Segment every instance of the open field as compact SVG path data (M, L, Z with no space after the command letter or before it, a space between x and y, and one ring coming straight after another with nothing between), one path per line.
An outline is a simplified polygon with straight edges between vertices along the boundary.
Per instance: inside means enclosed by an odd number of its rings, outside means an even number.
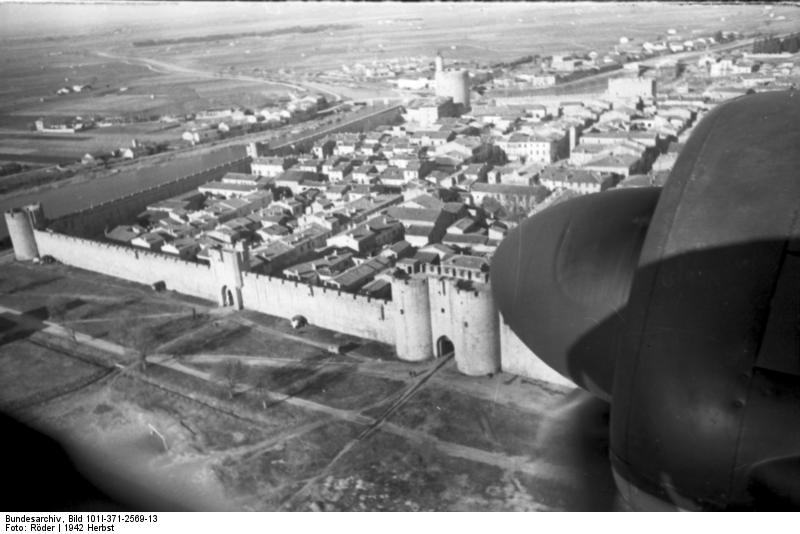
M280 69L296 73L388 58L410 56L432 57L440 49L448 59L474 64L506 61L523 55L611 49L621 35L638 40L657 39L671 28L687 36L719 30L777 33L795 30L800 11L791 6L774 5L774 14L786 20L770 19L760 5L610 4L441 4L405 5L319 4L310 10L301 5L251 4L243 3L219 13L216 6L167 18L168 5L147 7L148 23L140 22L141 14L133 14L125 25L114 26L114 8L107 8L108 25L67 39L57 34L47 39L22 38L9 27L0 55L4 75L0 83L0 114L39 115L185 113L206 107L262 104L286 93L287 87L235 78L238 74L275 79ZM264 33L290 27L289 19L307 27L344 21L346 25L312 33ZM92 83L93 91L56 97L59 86ZM19 12L31 17L43 9L39 6L0 6L0 12ZM198 39L204 42L166 42L153 46L134 46L134 41ZM182 72L136 60L156 60L190 70ZM49 21L59 11L71 13L66 5L41 14ZM116 13L127 12L121 5Z
M500 373L489 379L460 376L450 359L409 365L387 357L391 350L313 327L293 331L286 320L216 308L207 303L59 265L32 265L5 261L0 279L0 307L24 313L0 313L0 402L19 418L58 438L94 484L114 498L148 503L147 509L265 510L597 510L620 509L606 457L607 407L582 393L525 381ZM346 353L334 356L319 347L334 340L346 344ZM51 327L45 332L42 321L55 322L79 334L74 339ZM146 370L136 365L141 349L149 350ZM118 332L124 323L137 324L135 336ZM58 397L36 397L37 392L58 388ZM122 478L128 491L120 496L114 482Z
M414 57L431 58L441 50L448 62L457 61L474 68L527 55L593 50L608 51L623 35L636 40L656 39L672 29L687 37L722 30L775 33L796 29L800 11L792 6L773 5L773 19L762 5L594 4L390 4L318 3L311 9L302 4L238 4L222 9L214 3L191 9L159 4L135 9L129 6L105 6L101 15L93 5L0 4L0 159L44 166L74 162L88 152L105 152L129 146L134 139L146 142L176 142L190 124L178 123L172 127L151 123L92 129L73 136L31 133L32 123L38 118L119 116L145 118L161 115L184 116L204 109L241 106L257 109L287 98L287 92L319 91L331 98L396 98L399 94L386 83L335 83L315 79L321 70L391 58ZM61 87L91 84L91 89L59 96L54 93ZM49 31L26 33L24 20ZM36 175L34 185L50 179ZM135 46L142 41L153 41L152 46Z
M637 4L527 4L521 3L477 4L426 4L413 8L407 5L367 6L348 4L337 6L330 20L343 19L358 25L354 28L301 36L276 36L271 38L245 37L218 43L214 49L201 51L190 45L176 45L157 48L159 59L188 65L245 72L255 69L292 69L298 71L338 67L342 65L405 56L433 56L436 50L442 50L446 58L469 63L505 61L528 54L546 55L576 51L610 50L622 35L642 41L663 37L671 27L687 37L700 33L708 34L720 29L747 32L780 32L795 29L800 12L791 6L775 6L775 14L788 17L783 21L768 20L762 6L686 5L657 3ZM266 23L255 19L247 24L239 24L242 32ZM133 54L153 54L155 50L136 49ZM255 13L259 8L251 6Z
M2 388L0 388L0 406L5 406L12 401L32 398L92 377L98 373L102 368L80 360L66 356L57 349L46 347L26 339L30 335L29 331L23 336L18 336L19 332L9 331L8 323L9 319L0 316L0 327L5 332L3 349L0 353L0 365L3 369ZM20 339L10 341L14 337L20 337Z
M143 63L121 61L97 55L96 51L78 46L82 45L94 47L92 43L82 43L78 40L64 47L47 42L35 47L29 44L4 47L0 53L0 62L5 72L0 84L0 127L30 128L32 124L13 121L11 117L18 115L37 117L90 116L121 116L161 114L183 114L211 107L221 106L266 104L285 94L284 88L264 83L243 82L233 83L228 80L207 79L168 72L161 72ZM75 85L92 85L79 93L56 95L58 88ZM241 95L252 95L250 102L238 102Z
M219 79L200 79L182 74L165 74L134 82L125 92L93 91L50 98L42 102L34 102L24 108L24 115L37 117L62 116L118 116L183 115L205 109L236 106L263 107L281 98L286 98L286 88L273 84Z

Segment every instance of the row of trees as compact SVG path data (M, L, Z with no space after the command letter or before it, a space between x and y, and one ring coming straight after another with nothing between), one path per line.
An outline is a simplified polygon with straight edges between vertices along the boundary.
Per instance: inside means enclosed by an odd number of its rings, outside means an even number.
M782 38L778 37L768 37L754 42L753 47L753 53L772 54L787 52L792 54L800 51L800 33L796 33Z

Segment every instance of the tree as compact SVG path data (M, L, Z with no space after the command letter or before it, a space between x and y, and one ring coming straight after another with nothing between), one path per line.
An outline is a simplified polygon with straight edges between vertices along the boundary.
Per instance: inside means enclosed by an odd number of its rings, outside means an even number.
M506 153L499 147L495 145L492 145L489 155L488 163L493 165L498 166L504 165L508 163L508 159Z
M507 162L507 158L505 153L499 146L488 144L483 144L478 150L475 155L475 163L489 163L496 166L501 165L505 165Z

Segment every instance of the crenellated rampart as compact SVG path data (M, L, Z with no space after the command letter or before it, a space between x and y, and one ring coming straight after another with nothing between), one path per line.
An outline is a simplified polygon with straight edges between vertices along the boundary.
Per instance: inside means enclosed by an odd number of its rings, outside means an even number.
M48 230L33 230L41 257L48 255L63 263L76 267L148 285L162 280L168 289L210 300L216 300L218 288L216 280L209 266L186 261L171 255L65 235Z
M147 285L161 282L168 289L239 309L243 308L287 319L300 315L313 325L350 335L393 345L399 359L412 362L420 361L454 352L456 366L463 373L475 376L491 374L500 370L551 382L563 383L563 379L551 371L517 339L500 318L487 283L465 283L437 273L421 273L405 279L395 278L392 283L392 300L383 300L290 280L245 271L246 247L222 247L210 255L210 265L187 261L169 254L86 238L100 233L107 227L128 222L152 203L193 189L203 182L220 177L231 170L247 171L250 158L243 158L105 203L51 222L48 229L41 230L41 209L31 206L5 214L15 232L11 234L17 259L26 260L48 255L67 265Z
M242 296L246 308L272 315L289 319L296 315L302 315L312 324L351 335L391 344L396 342L391 310L392 302L284 279L244 272L242 276L243 281Z
M69 214L49 222L49 227L58 232L86 237L97 236L106 229L122 224L130 223L139 214L145 210L148 205L166 198L188 192L204 183L221 178L228 172L249 172L250 157L245 157L151 187Z

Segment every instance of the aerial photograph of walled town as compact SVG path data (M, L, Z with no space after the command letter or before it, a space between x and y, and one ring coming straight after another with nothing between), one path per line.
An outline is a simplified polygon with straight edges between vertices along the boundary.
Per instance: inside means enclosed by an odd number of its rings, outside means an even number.
M0 2L0 406L6 458L16 458L3 475L16 489L8 507L45 510L282 511L578 511L799 509L800 503L800 182L800 6L786 3L554 2L550 3L114 2Z

